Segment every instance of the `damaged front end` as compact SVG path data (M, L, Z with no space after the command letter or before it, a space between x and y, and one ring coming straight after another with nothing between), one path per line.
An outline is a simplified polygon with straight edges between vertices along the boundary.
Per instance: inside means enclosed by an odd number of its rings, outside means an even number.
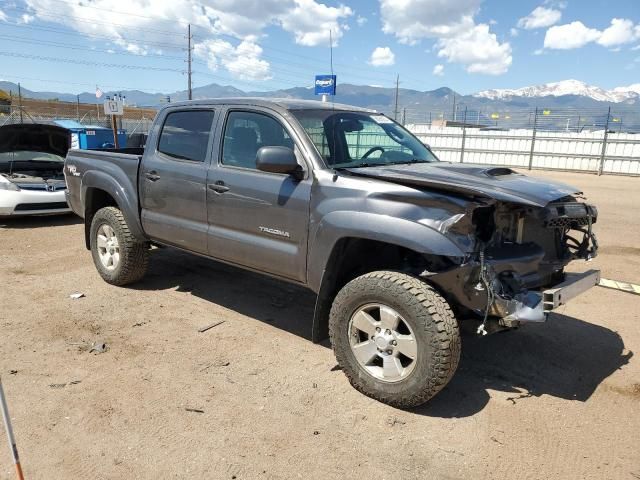
M475 208L472 213L473 235L475 242L468 258L463 264L443 272L427 274L429 282L437 286L456 306L462 316L471 316L483 320L478 333L483 333L515 327L525 322L543 322L550 311L600 282L599 272L594 270L579 274L564 273L564 269L569 262L577 259L590 260L597 255L598 245L592 228L597 219L597 210L579 197L569 196L540 207L507 203L497 201ZM460 236L453 225L447 233ZM470 235L468 231L463 240L467 243Z

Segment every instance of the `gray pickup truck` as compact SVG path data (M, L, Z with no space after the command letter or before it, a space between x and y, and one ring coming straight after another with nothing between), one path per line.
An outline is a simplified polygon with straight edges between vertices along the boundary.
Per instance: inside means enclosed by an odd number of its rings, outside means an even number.
M397 407L411 407L429 400L450 381L461 357L460 323L476 321L472 327L482 334L545 320L550 311L598 283L600 272L564 273L565 266L574 259L590 260L598 251L592 227L598 214L575 187L525 176L506 168L440 162L429 148L396 122L374 111L343 105L308 101L242 98L185 102L168 105L158 113L145 148L138 151L69 151L65 165L69 206L85 220L85 243L102 278L110 284L123 285L142 280L147 266L151 244L174 247L305 286L317 294L312 334L314 342L330 337L337 361L354 387L368 396Z

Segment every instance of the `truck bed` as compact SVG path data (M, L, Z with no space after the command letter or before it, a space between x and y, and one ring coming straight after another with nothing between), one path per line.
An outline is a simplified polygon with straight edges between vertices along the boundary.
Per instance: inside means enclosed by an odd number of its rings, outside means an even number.
M84 207L86 199L82 198L87 186L100 186L107 182L117 186L117 191L124 197L136 193L136 198L127 198L126 202L134 202L126 205L134 211L138 212L138 174L144 148L123 148L125 149L96 150L71 149L66 156L64 172L68 188L67 200L72 210L78 215L84 218Z

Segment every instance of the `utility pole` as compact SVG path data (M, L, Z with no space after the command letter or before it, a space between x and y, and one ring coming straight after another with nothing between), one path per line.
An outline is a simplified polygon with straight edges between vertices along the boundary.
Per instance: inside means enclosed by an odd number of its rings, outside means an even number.
M398 112L398 106L399 86L399 73L397 76L395 94L395 99L394 116L394 120L396 120L397 122Z
M22 105L21 86L19 82L18 84L18 89L19 103L20 121L21 125L23 122L23 114Z
M191 26L192 25L188 24L188 61L187 59L188 65L188 73L187 71L188 79L188 99L192 101L192 43Z
M404 109L403 107L402 124L403 125L407 124L406 123L406 106Z
M528 166L528 170L532 169L533 160L535 149L535 144L537 129L538 109L536 106L534 115L533 128L531 140L529 160Z
M453 96L453 101L452 116L452 120L455 121L456 121L456 95L454 91Z
M80 104L79 95L77 95L77 102L76 106L77 116L77 121L80 122Z
M463 163L464 159L465 146L466 136L466 129L467 111L467 107L465 107L463 123L462 132L461 150L460 157L460 163Z
M598 172L598 176L602 175L603 171L606 154L607 146L607 142L609 131L609 125L611 114L611 107L609 106L607 114L607 119L606 119L604 135L602 145L601 156L599 161Z

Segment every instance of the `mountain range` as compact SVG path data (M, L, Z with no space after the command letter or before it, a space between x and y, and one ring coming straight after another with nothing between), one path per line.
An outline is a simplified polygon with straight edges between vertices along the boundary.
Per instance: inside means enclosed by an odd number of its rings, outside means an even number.
M454 105L468 109L478 121L489 118L490 112L509 112L522 111L536 107L547 109L573 109L605 112L609 104L613 110L624 112L626 126L634 125L633 130L640 130L640 83L607 90L575 80L564 81L514 89L498 89L481 91L471 95L462 95L446 87L423 91L399 88L398 119L406 113L407 122L419 122L434 118L451 118ZM395 88L348 84L338 84L336 102L371 108L390 115L394 115L395 101ZM229 85L210 84L193 89L193 99L221 97L255 97L316 99L313 88L304 87L267 91L244 91ZM126 96L126 104L149 107L160 107L169 96L172 101L186 100L188 94L185 90L166 93L150 93L137 90L118 91L104 91L105 97L119 93ZM76 101L78 97L81 103L99 103L94 92L85 92L78 95L48 91L38 92L22 88L23 96L40 99L57 99L61 101ZM0 80L0 89L16 94L18 86L14 83Z
M516 98L550 97L575 96L587 97L599 102L624 103L635 104L640 98L640 83L633 84L625 87L618 87L610 90L606 90L599 87L589 85L584 82L572 79L560 82L556 82L516 89L501 89L487 90L476 93L474 96L494 100L510 100Z

